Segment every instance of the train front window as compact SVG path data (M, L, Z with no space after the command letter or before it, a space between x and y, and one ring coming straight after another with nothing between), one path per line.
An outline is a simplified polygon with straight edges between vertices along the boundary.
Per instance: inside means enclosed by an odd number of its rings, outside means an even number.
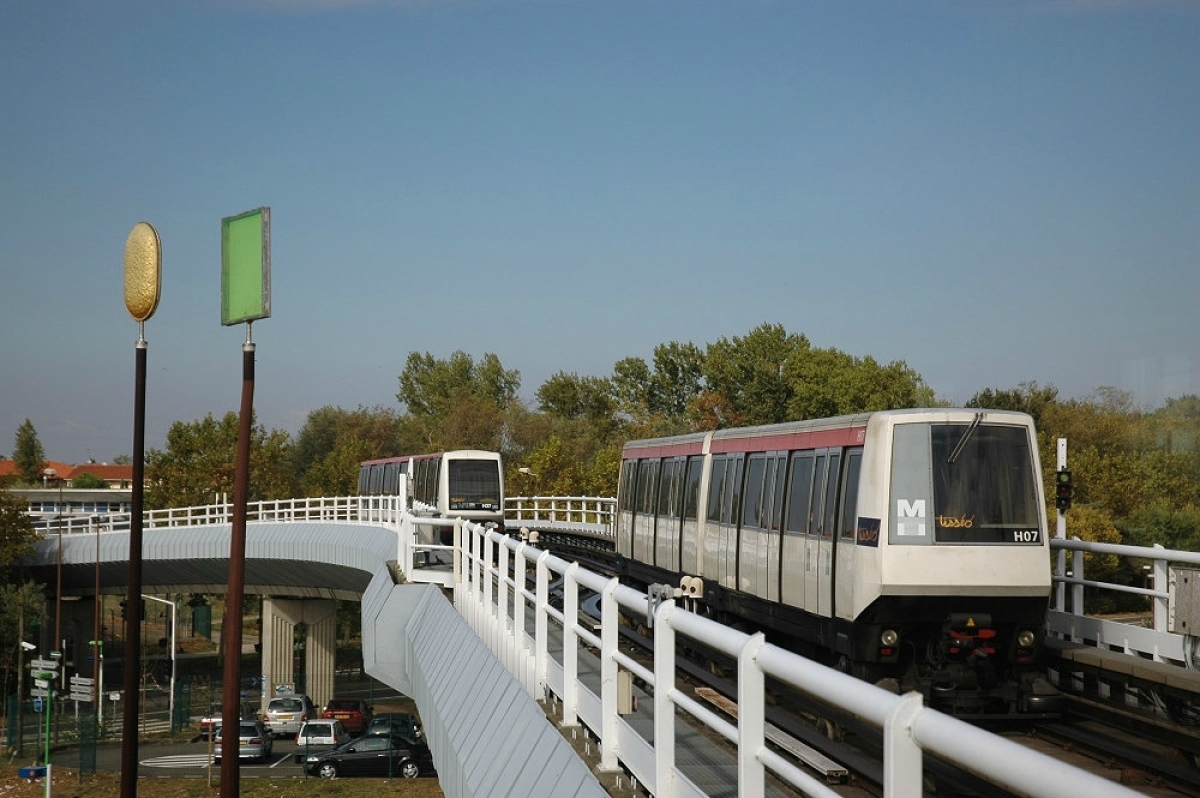
M500 510L500 483L498 463L493 460L462 460L454 459L449 462L449 510Z
M947 543L1038 543L1039 518L1037 490L1029 437L1025 427L982 424L971 430L964 424L934 424L931 429L931 459L934 507L935 541Z

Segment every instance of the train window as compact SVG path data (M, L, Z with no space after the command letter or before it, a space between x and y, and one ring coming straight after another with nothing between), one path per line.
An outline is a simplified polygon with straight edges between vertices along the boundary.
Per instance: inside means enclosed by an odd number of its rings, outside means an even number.
M683 503L683 518L691 520L698 520L698 504L700 483L703 465L703 458L699 456L692 456L687 459Z
M741 523L743 527L754 528L759 528L763 526L761 513L763 489L766 472L766 454L758 453L750 456L747 468L744 489L742 495L742 506Z
M708 506L706 510L706 520L720 522L720 512L724 490L726 469L728 464L728 459L723 456L715 456L712 461L708 498Z
M447 462L448 474L448 510L501 510L499 463L494 460L454 459Z
M623 472L618 487L618 507L624 511L632 510L631 500L631 496L634 491L637 466L637 460L625 460L622 467Z
M737 524L741 503L742 476L745 462L743 454L731 455L730 467L726 468L725 491L721 511L721 522L725 524Z
M822 531L822 524L824 520L823 509L823 501L827 476L827 456L823 454L818 454L815 459L812 498L812 505L809 515L809 523L805 530L806 534L819 536Z
M787 496L787 522L785 531L791 534L803 534L807 529L811 503L811 493L814 465L814 459L811 453L798 452L792 454Z
M1025 538L1014 537L1014 531L1038 530L1039 522L1036 480L1029 437L1025 427L982 424L972 431L965 425L935 425L931 428L931 446L935 529L937 542L1023 542Z
M786 460L784 454L780 454L772 458L770 472L766 484L772 488L769 522L769 528L775 531L779 531L781 527L785 482Z
M840 537L845 540L854 540L856 536L857 524L856 512L857 508L857 497L862 461L862 448L847 451L847 463L842 496Z
M660 460L647 460L642 462L639 469L638 492L636 500L637 512L644 514L653 514L655 507L655 492Z
M833 538L835 530L837 503L841 457L841 452L832 452L829 456L829 475L827 480L824 507L824 518L821 527L821 536L827 538Z
M657 514L661 517L677 517L678 500L677 479L679 462L676 458L662 463L661 474L658 491Z

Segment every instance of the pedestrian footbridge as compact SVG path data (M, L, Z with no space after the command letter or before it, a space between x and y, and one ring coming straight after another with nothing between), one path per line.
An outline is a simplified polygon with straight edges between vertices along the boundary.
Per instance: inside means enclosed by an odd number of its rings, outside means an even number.
M879 731L885 758L880 783L885 794L898 798L922 796L925 752L964 766L996 783L1030 796L1131 796L1135 792L923 707L919 696L893 695L684 610L669 590L650 597L489 528L412 515L397 496L261 502L248 509L244 589L264 596L263 647L264 689L291 676L291 630L302 621L309 627L308 666L314 699L332 688L332 599L360 599L366 672L416 700L445 794L454 798L592 796L646 792L656 796L757 796L781 794L767 778L775 776L809 796L837 795L825 781L768 742L765 685L768 678L795 686L859 716ZM143 524L142 588L148 593L222 592L227 584L231 527L228 505L148 513ZM53 586L61 573L62 594L84 605L100 590L115 593L126 584L129 531L98 523L49 534L37 547L35 567L42 582ZM723 716L676 686L675 638L688 638L737 661L737 715ZM621 615L653 626L656 645L651 662L633 660L618 644ZM580 621L584 595L599 609L599 619ZM446 526L454 528L452 545L441 545ZM91 636L91 626L81 626L75 639Z

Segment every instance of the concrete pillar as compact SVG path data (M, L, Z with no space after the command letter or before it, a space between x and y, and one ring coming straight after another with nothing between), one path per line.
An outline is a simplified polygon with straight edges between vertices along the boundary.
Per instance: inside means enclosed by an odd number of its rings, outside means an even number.
M293 643L296 624L303 623L307 625L305 670L306 674L306 692L318 707L324 706L333 695L336 636L336 602L328 599L283 599L264 596L263 600L262 621L263 704L273 696L278 685L293 683Z

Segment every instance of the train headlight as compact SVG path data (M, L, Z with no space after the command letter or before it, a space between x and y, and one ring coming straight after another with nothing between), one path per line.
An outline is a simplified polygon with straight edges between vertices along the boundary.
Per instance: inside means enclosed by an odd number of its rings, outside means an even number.
M1030 648L1035 644L1036 640L1035 634L1032 630L1024 629L1017 634L1017 642L1020 647L1025 648Z
M884 648L892 648L898 643L899 636L897 631L890 629L885 629L880 636L880 645Z

